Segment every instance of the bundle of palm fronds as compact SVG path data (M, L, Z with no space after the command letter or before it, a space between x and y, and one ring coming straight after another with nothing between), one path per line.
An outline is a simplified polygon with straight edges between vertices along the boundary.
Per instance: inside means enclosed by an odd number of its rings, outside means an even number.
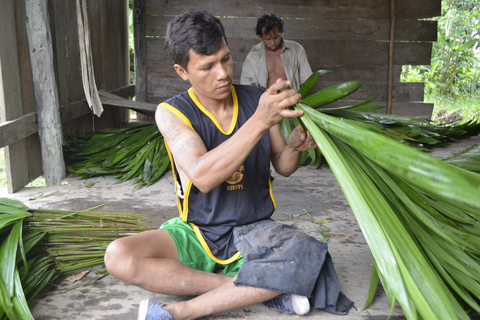
M82 178L88 178L106 175L113 175L117 178L117 182L122 182L133 179L138 186L148 186L159 180L166 170L170 170L170 162L163 137L154 123L129 125L121 128L107 129L94 133L69 137L64 146L64 155L67 168L69 172Z
M343 108L316 110L310 106L316 106L340 97L358 87L359 83L352 82L346 84L332 97L319 91L307 97L309 90L305 90L304 98L293 107L305 111L300 121L312 134L343 190L370 248L375 264L367 306L373 300L379 277L392 305L398 301L408 319L469 319L468 311L473 309L479 313L480 280L480 175L440 160L411 146L422 147L444 143L445 129L449 138L458 137L458 130L478 135L478 122L452 128L434 128L419 122L420 128L399 117L369 114L367 103ZM387 120L383 124L379 119Z
M30 209L21 202L5 198L0 198L0 319L22 320L33 319L27 303L58 277L103 264L103 257L106 248L111 241L131 233L135 233L146 230L143 219L146 215L135 213L107 213L91 212L94 208L83 211L75 211L36 209Z

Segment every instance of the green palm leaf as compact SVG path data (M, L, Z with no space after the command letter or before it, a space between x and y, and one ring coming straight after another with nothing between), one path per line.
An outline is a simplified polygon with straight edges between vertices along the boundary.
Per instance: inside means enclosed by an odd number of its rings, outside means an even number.
M409 319L469 319L462 307L464 302L476 310L480 309L473 296L479 296L478 285L480 281L480 254L478 242L480 209L480 176L476 174L448 164L401 142L406 139L417 139L405 134L397 134L394 126L409 126L422 125L420 121L380 115L365 114L355 111L355 107L339 108L330 113L348 115L358 121L343 117L333 117L326 114L328 109L316 110L301 101L294 107L305 111L301 119L316 141L342 187L369 245L379 276L391 302L398 301ZM445 129L454 136L479 129L477 124L466 128ZM438 250L445 238L448 238L448 249ZM371 302L374 293L370 293L367 303ZM454 221L445 218L449 213ZM373 123L361 122L367 119ZM376 281L372 280L372 290ZM459 256L463 263L458 263Z
M168 153L162 148L165 144L162 136L154 123L131 125L121 128L103 130L97 133L80 136L73 136L65 143L64 150L66 164L69 172L84 179L103 175L112 174L117 178L117 182L122 182L130 180L134 180L137 186L148 186L157 181L170 167Z
M27 303L37 295L60 275L65 275L103 264L104 252L109 243L122 236L146 230L143 219L145 215L132 213L99 213L87 211L73 211L34 209L30 209L20 202L0 197L0 266L0 319L33 319Z

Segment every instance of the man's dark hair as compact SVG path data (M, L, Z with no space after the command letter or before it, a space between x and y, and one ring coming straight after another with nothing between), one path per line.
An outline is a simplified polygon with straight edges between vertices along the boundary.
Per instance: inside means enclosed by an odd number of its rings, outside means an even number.
M227 42L224 28L220 20L207 11L188 11L179 15L170 22L167 27L165 45L167 50L175 63L186 69L189 59L189 50L192 49L196 54L203 55L212 55L221 47L223 38Z
M265 29L264 34L267 35L274 31L276 26L277 28L278 26L278 31L281 33L285 32L284 31L284 23L282 19L276 14L272 13L267 13L258 18L257 20L256 33L260 38L263 34L262 31L264 27Z

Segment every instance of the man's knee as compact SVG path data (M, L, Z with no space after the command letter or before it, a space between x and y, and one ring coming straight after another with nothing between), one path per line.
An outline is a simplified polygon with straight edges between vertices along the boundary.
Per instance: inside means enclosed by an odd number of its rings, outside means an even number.
M126 283L131 283L133 280L132 276L135 274L135 263L134 250L132 250L128 244L124 239L120 238L120 239L115 240L109 244L106 250L104 260L107 271L112 275L118 278Z

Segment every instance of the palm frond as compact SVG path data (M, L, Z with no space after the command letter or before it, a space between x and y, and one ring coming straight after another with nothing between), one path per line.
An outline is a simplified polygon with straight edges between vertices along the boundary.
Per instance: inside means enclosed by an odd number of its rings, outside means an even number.
M130 180L134 180L137 186L148 186L158 181L163 174L171 168L163 137L154 123L130 125L122 128L108 129L86 135L70 137L64 146L65 161L69 172L84 179L106 175L113 175L117 178L117 182L122 182Z
M432 127L426 120L369 113L367 104L328 109L313 109L304 99L294 107L303 110L302 123L312 134L343 190L371 250L375 265L372 277L379 277L392 304L398 300L408 319L469 319L466 309L480 310L478 302L480 281L480 229L478 221L480 217L480 175L457 167L433 157L421 150L467 135L478 134L479 123L443 128ZM371 302L376 288L373 278L367 305ZM318 94L314 100L307 100L312 104L329 99Z
M28 302L54 281L57 277L97 266L102 265L105 250L109 243L118 238L132 233L136 233L149 229L145 227L144 214L132 213L110 213L92 212L93 208L83 211L50 210L44 209L30 209L21 202L5 198L0 198L0 254L2 258L0 262L0 319L33 319L28 307Z

